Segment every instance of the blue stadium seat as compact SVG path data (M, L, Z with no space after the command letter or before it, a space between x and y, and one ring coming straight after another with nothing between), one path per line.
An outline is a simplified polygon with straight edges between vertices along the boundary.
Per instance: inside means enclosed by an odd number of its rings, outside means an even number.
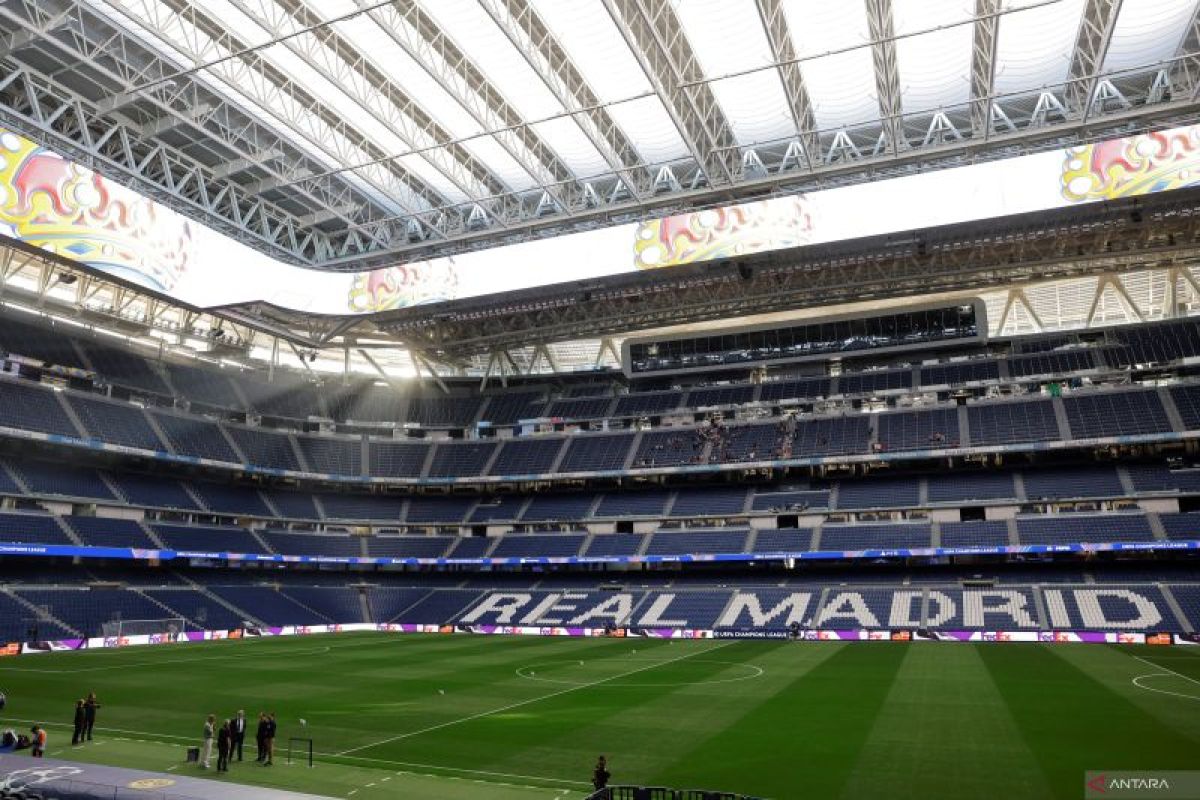
M246 457L249 463L257 466L290 471L303 471L289 438L286 434L231 425L223 426L238 448Z
M850 551L888 549L927 548L931 546L931 530L928 524L920 523L897 523L893 524L826 524L820 529L819 549L825 551Z
M1019 516L1016 521L1021 544L1063 544L1105 542L1139 542L1150 541L1154 538L1147 518L1142 514L1129 513L1117 514L1079 514L1062 513L1034 516Z
M44 462L20 461L9 463L10 469L20 478L31 494L40 495L52 495L109 500L116 500L115 496L95 469L63 466Z
M16 543L69 545L74 544L60 526L56 518L49 515L29 513L0 512L0 542Z
M229 463L239 464L243 461L235 452L226 439L220 427L210 420L151 411L150 414L169 441L177 454Z
M709 487L693 489L681 489L677 491L675 501L671 508L669 515L675 517L726 516L744 514L748 490L744 487Z
M274 515L263 500L256 488L244 486L196 481L191 484L192 490L208 509L218 513L243 515L257 517L270 517Z
M745 529L721 529L719 530L706 530L660 531L653 534L649 545L645 555L734 554L744 552L748 533Z
M187 525L157 522L151 524L152 529L168 548L176 550L210 552L262 553L263 548L246 529L239 527L225 526Z
M526 495L497 495L482 498L472 511L468 521L472 523L483 523L495 521L513 521L517 519L528 498Z
M356 476L362 474L362 442L360 438L324 437L297 435L296 440L310 471L325 474L335 474Z
M369 443L369 468L371 476L380 477L390 477L413 478L419 477L429 452L430 445L422 442L399 442L383 441L372 439Z
M407 513L405 519L408 523L423 524L441 524L462 523L469 509L475 502L474 498L464 497L418 496L410 498Z
M898 508L919 506L920 486L920 479L911 477L885 477L854 480L843 480L839 482L836 504L839 509L887 508Z
M64 394L64 398L73 409L86 430L92 437L110 443L156 451L165 451L166 447L152 427L141 409L131 405L90 398L75 394Z
M594 513L596 518L615 518L644 516L649 517L660 517L664 515L665 508L671 493L664 490L648 490L636 492L615 492L604 494Z
M404 498L379 495L340 493L328 493L320 496L320 501L326 517L330 519L363 520L382 520L399 521L403 508Z
M49 389L36 386L32 384L4 378L0 380L0 426L78 438L83 436L60 405L57 394Z
M436 447L429 473L429 477L469 477L482 475L484 468L498 445L494 442L468 442L464 443L440 444Z
M107 472L109 480L131 505L152 508L171 508L185 510L199 510L200 507L179 481L171 478L122 472Z
M1058 440L1060 436L1052 402L1048 400L983 403L967 405L971 446L1002 445Z
M1007 523L999 520L950 522L940 522L941 546L947 548L974 547L995 547L1008 546L1010 543Z
M1080 439L1170 432L1171 425L1157 393L1153 391L1125 391L1063 397L1063 402L1073 436Z
M152 541L136 520L88 516L68 516L63 519L87 546L125 548L158 549L158 545Z
M490 557L497 558L528 558L551 557L568 557L576 555L587 536L578 534L528 535L517 535L511 534L503 537Z
M612 434L590 435L585 434L572 437L558 471L565 473L613 471L622 469L629 454L630 448L635 438L633 434Z
M550 472L563 445L563 440L559 436L542 438L505 440L501 445L499 453L490 468L488 474L496 476L508 476L546 474Z
M557 521L578 521L588 517L593 506L597 500L594 494L585 493L581 494L552 494L534 495L522 513L521 520L528 522Z

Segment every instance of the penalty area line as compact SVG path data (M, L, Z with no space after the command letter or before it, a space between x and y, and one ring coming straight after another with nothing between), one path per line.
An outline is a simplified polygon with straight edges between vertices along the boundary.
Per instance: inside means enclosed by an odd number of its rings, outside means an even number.
M695 651L670 659L641 667L598 680L573 686L557 691L504 706L391 737L375 742L342 751L331 755L341 757L386 744L410 738L486 717L603 684L645 671L675 663L705 653L710 653L728 646L734 642L730 642L707 649Z

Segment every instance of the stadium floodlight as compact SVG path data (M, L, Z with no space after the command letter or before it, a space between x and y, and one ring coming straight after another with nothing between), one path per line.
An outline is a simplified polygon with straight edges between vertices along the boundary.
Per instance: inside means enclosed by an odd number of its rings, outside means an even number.
M158 619L128 620L116 620L104 623L102 627L103 633L106 638L124 638L141 635L160 635L169 637L168 641L172 641L187 630L187 620L181 617L170 617Z

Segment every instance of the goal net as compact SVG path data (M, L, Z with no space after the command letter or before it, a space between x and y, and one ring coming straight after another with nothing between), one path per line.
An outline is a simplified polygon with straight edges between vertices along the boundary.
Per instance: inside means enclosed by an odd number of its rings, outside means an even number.
M170 617L168 618L133 620L126 619L114 620L103 624L103 633L105 637L121 638L142 635L160 635L173 637L186 631L187 623L183 617Z

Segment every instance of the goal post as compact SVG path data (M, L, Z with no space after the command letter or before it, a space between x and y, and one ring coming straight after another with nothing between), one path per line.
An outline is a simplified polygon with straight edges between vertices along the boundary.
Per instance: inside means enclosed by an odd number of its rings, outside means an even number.
M165 617L167 618L132 620L124 619L103 623L103 633L106 638L122 638L140 635L164 635L172 638L186 631L188 627L186 619L179 617Z
M290 765L294 763L304 763L307 761L307 767L313 767L313 741L311 738L299 737L291 737L288 741L288 746L286 759L286 763Z

